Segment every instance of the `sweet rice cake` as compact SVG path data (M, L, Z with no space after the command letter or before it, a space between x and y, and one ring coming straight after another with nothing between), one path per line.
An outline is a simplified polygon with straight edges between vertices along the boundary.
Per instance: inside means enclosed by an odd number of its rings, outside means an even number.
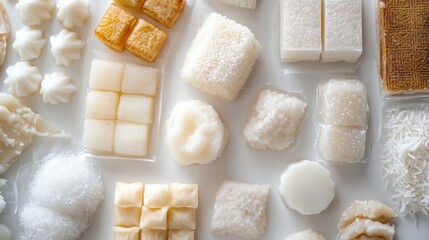
M429 91L429 1L425 0L381 0L379 7L380 41L381 50L380 55L380 71L383 87L387 94L410 93L416 92Z
M143 5L142 11L146 14L162 24L167 27L170 28L173 26L181 14L185 6L186 0L146 0Z

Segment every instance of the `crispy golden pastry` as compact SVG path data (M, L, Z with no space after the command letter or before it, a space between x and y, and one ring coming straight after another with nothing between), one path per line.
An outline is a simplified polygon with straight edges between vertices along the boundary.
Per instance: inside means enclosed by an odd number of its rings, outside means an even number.
M151 17L165 26L169 28L173 26L182 12L186 2L186 0L146 0L143 6L142 11L146 14Z
M124 10L116 4L111 4L109 8L101 20L94 32L95 36L111 49L118 51L123 51L125 43L129 34L130 34L134 27L137 21L137 18Z
M379 9L380 39L380 73L382 80L384 89L387 94L408 93L425 91L429 91L429 1L421 0L410 1L381 0Z
M141 19L139 19L137 24L126 41L125 48L133 54L141 58L146 61L150 62L154 62L165 41L167 37L167 34L158 28L151 24Z
M143 5L145 1L146 0L115 0L115 2L123 6L137 11L141 11Z

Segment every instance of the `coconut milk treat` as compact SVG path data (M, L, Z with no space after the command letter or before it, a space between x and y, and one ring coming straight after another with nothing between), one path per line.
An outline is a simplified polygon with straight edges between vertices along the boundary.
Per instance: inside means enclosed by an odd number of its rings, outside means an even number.
M203 164L207 164L217 159L222 153L227 142L228 136L227 130L224 126L215 109L210 105L198 100L184 101L178 102L171 113L169 118L166 123L166 142L172 155L179 164L187 165L195 163Z
M266 220L266 209L269 191L269 185L260 185L241 182L237 181L226 180L221 183L218 189L216 196L212 218L210 227L212 232L218 234L229 234L249 239L256 238L263 234L265 230Z
M279 189L281 195L287 206L303 215L311 215L318 214L327 208L335 196L335 183L331 178L330 172L319 163L317 162L306 160L304 160L290 165L284 173L282 174Z
M223 3L224 3L241 7L245 8L254 9L256 8L257 0L218 0Z
M362 53L362 0L325 0L323 5L324 7L324 39L323 43L324 45L322 53L322 62L331 62L344 61L350 63L355 63Z
M281 150L286 148L296 141L297 130L304 117L307 103L293 96L271 90L262 90L260 93L257 101L253 108L252 115L244 130L244 136L246 141L251 147L259 149L266 149Z
M244 86L261 49L261 45L255 38L253 33L245 26L239 24L217 13L211 13L206 18L187 52L181 73L181 77L193 86L208 94L219 98L225 101L233 101L238 95L240 91Z
M306 230L302 231L292 234L285 238L285 240L326 240L323 236L315 232L311 229Z
M294 0L280 0L280 54L282 62L288 62L309 61L318 60L322 51L322 32L321 0L310 0L306 1Z

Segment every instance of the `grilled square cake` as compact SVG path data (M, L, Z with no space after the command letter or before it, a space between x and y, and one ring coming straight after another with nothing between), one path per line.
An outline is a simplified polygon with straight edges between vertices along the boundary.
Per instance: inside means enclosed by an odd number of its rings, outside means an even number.
M162 24L166 27L171 28L177 20L181 14L185 5L186 0L146 0L143 5L142 11L149 16Z

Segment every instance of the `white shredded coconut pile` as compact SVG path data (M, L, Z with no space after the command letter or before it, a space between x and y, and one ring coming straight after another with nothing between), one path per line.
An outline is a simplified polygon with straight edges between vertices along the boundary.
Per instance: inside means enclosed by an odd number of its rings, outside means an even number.
M393 194L392 199L401 215L413 215L420 212L429 215L429 107L422 107L402 109L397 107L388 110L385 117L386 119L383 125L383 137L382 142L383 146L381 155L383 174L388 190Z

